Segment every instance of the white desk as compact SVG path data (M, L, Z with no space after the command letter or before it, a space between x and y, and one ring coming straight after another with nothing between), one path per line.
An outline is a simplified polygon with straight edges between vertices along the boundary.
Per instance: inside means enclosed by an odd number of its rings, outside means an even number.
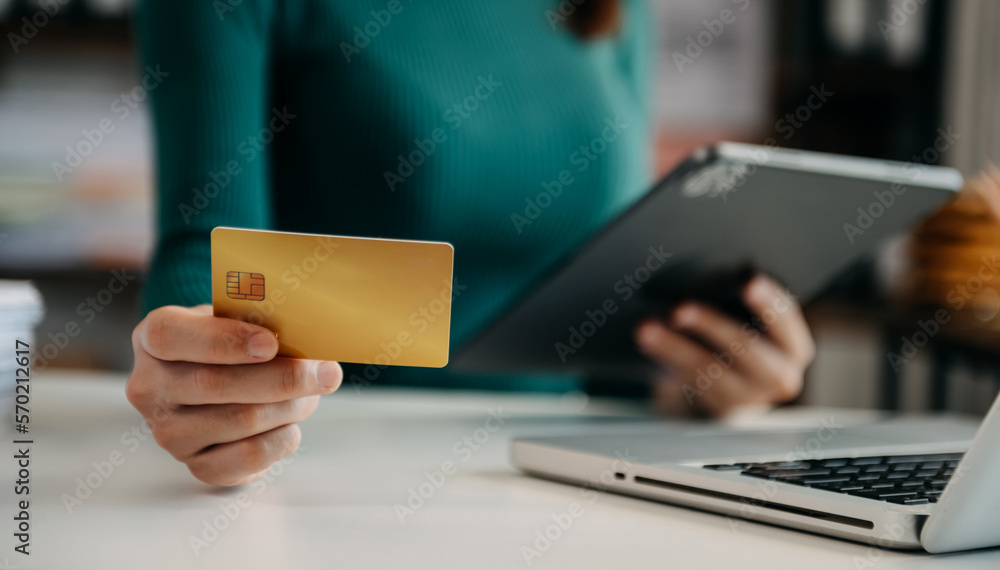
M520 547L534 543L535 535L581 496L577 487L522 476L507 464L511 436L562 430L581 422L596 422L611 413L631 413L627 407L607 402L590 403L584 410L580 399L369 390L357 394L349 385L324 400L316 414L303 425L303 451L267 485L237 490L219 490L200 484L150 439L136 445L122 436L142 422L123 397L124 377L49 374L32 380L31 557L13 553L12 516L14 461L8 451L0 462L0 547L0 569L5 559L17 569L101 568L186 569L190 568L353 569L431 568L440 569L526 568ZM895 568L994 569L1000 567L1000 550L948 556L875 551L866 546L753 523L732 530L726 517L604 493L533 563L532 568L729 568L773 570L780 568L853 569L860 567ZM424 471L440 469L443 461L454 461L459 470L401 524L393 505L406 503L408 491L424 482ZM75 493L76 480L96 471L90 463L106 461L113 452L121 453L122 463L69 515L61 495ZM491 407L513 416L471 456L454 445L484 426ZM214 520L226 529L196 555L189 541ZM234 520L226 520L219 505L244 503ZM15 434L7 430L5 450Z

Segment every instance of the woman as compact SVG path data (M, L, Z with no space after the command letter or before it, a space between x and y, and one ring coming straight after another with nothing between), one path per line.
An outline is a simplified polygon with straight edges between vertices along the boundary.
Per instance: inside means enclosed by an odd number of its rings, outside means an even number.
M209 231L219 225L319 233L449 241L456 247L455 284L465 289L453 304L452 338L458 344L511 302L511 295L647 189L651 142L647 92L651 49L647 8L642 2L614 0L514 0L498 2L379 0L226 0L146 0L137 16L144 62L168 75L150 96L157 135L159 239L146 290L146 316L134 331L135 366L126 390L130 400L150 423L157 441L203 481L223 485L242 485L299 445L298 423L316 408L319 395L335 391L344 376L338 364L275 358L276 340L267 331L211 316ZM707 386L697 376L715 361L711 353L741 339L740 324L691 302L672 314L651 319L636 331L640 348L668 372L652 386L652 399L663 409L723 415L745 404L774 404L797 396L814 348L798 307L784 303L766 332ZM440 371L391 369L378 382L502 389L565 390L579 385L576 379L466 378ZM761 315L784 300L775 284L758 276L744 291L748 306Z

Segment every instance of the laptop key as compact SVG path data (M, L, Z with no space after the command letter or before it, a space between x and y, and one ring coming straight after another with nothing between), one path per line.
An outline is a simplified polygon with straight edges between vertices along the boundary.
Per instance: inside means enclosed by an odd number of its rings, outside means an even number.
M876 465L871 465L866 467L865 470L866 473L881 473L889 471L890 466L883 464L878 464Z
M848 459L831 459L820 462L823 467L842 467L848 465Z
M890 464L904 463L934 461L938 460L947 461L956 461L960 459L963 454L960 453L956 454L940 454L918 455L894 456L887 457L886 462Z
M802 483L809 486L821 484L842 483L846 483L850 482L850 477L845 476L839 477L833 477L807 478L802 481Z
M719 464L717 465L704 465L703 468L721 471L743 470L745 466L744 464Z
M879 493L879 498L884 500L888 500L900 498L915 498L917 495L917 493L913 491L892 491L888 492Z
M890 497L885 500L892 503L907 505L917 505L928 504L929 500L925 498L915 497L910 498L902 497Z
M937 470L923 470L915 472L914 476L917 477L928 478L936 476L938 472Z
M823 484L808 484L807 487L840 493L847 493L851 491L856 491L865 490L862 485L851 483L827 483Z
M920 496L926 498L931 502L937 502L943 492L936 490L931 491L925 491L919 494Z
M851 465L877 465L880 463L882 463L883 457L856 457L851 460Z
M856 474L860 473L861 468L853 466L846 467L842 467L835 469L835 474Z
M771 478L783 479L789 477L800 478L818 476L829 476L832 472L828 469L810 469L808 470L798 470L770 471L760 472L760 476Z
M772 462L751 464L754 468L770 470L777 469L797 469L801 468L804 469L810 467L810 463L802 461L784 461L780 462Z
M881 475L875 473L870 474L861 474L854 477L854 480L861 482L876 481L881 479Z
M864 490L848 491L848 495L871 499L876 500L883 500L880 496L878 491L874 490L868 490Z

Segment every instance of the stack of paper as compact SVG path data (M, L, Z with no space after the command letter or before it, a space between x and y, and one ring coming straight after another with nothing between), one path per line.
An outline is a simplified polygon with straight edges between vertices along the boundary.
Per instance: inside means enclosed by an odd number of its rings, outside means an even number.
M35 351L33 330L41 318L43 309L40 295L29 281L0 281L0 418L10 418L14 409L16 377L30 376L34 369L22 365L27 361L22 358L30 353L21 351Z

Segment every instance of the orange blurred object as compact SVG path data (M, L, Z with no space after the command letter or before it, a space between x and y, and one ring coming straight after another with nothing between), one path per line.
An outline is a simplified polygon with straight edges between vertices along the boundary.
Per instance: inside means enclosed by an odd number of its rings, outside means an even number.
M906 267L900 274L901 279L890 287L893 299L903 305L914 307L942 307L948 310L954 323L948 328L1000 330L1000 170L992 166L968 181L956 198L914 229L907 253Z

